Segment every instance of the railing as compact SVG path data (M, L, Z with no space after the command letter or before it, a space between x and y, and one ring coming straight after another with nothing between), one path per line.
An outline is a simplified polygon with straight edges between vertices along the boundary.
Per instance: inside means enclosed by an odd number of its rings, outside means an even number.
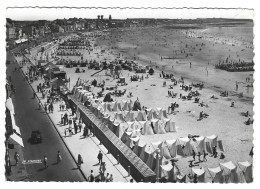
M91 111L80 102L72 96L69 96L70 104L72 106L80 111L80 115L83 122L87 124L91 124L93 128L94 134L100 141L108 150L128 172L130 167L130 175L138 182L156 182L156 175L138 156L127 146L100 120L102 119L97 118Z

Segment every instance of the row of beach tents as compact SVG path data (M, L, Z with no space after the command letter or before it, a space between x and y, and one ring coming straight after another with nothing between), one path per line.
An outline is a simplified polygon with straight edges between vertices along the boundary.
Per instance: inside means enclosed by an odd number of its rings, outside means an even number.
M196 173L197 178L197 182L202 183L210 182L213 183L251 183L253 180L252 171L252 163L251 163L247 161L241 162L237 162L236 166L232 161L228 161L228 162L219 163L219 166L212 168L191 168L191 174L193 178ZM160 167L161 178L164 178L165 182L171 182L175 181L183 183L192 182L194 182L186 176L186 174L181 173L177 166L175 164L173 168L173 164L169 161L165 161Z

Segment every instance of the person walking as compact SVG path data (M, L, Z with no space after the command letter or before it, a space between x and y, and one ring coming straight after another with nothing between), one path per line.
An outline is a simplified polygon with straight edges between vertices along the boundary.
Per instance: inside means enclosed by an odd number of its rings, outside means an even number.
M82 120L80 118L78 126L79 130L80 134L81 133L82 127Z
M15 167L18 163L19 159L19 155L16 151L14 155L15 163Z
M81 166L82 163L83 165L83 160L81 155L79 153L78 155L78 162L77 162L79 169Z
M48 167L47 158L47 156L44 156L43 161L45 169Z
M105 179L106 182L109 182L109 173L107 173L107 175Z
M91 173L88 179L89 182L94 182L95 180L95 178L93 170L91 170Z
M101 164L102 164L103 155L101 151L100 150L97 157L100 165Z
M100 174L105 175L106 168L106 164L107 163L103 162L100 164L99 172L100 170Z
M57 163L60 163L62 159L60 151L58 151L57 156Z
M109 180L109 182L113 182L113 175L111 173Z

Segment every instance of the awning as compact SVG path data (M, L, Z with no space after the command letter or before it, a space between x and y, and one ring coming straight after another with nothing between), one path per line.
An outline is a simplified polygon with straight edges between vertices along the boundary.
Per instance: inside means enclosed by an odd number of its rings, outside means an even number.
M10 137L16 142L23 147L24 147L23 143L22 138L15 133L13 133Z
M13 100L9 97L6 101L6 106L11 113L11 114L15 114L14 111L14 107L12 101Z
M16 125L15 119L13 114L11 114L12 126L13 128L16 132L17 133L20 135L21 135L19 127Z

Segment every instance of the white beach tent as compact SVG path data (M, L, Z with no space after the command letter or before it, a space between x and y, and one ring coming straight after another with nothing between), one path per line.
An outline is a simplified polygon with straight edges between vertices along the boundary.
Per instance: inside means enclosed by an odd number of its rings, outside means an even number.
M163 120L168 119L167 111L164 109L162 109L159 111L158 118L159 119Z
M212 182L217 183L223 183L224 181L223 175L223 171L220 167L219 165L218 167L214 168L208 168L209 173L212 179Z
M150 122L151 122L151 126L153 129L154 134L158 134L159 132L159 119L151 119ZM153 128L152 126L153 124Z
M213 153L212 148L215 146L217 146L217 140L218 136L214 135L210 135L212 136L206 136L205 138L206 148L207 152L212 154Z
M168 145L165 143L167 142L163 142L161 149L161 155L167 159L167 160L172 158L170 153L169 150Z
M242 172L240 173L242 174L240 174L242 178L240 179L243 181L247 183L249 183L253 182L252 167L252 163L250 163L247 161L243 162L238 162L238 166Z
M167 140L165 141L168 147L170 154L172 158L176 157L177 153L177 149L176 144L177 140L175 139L171 139L173 140Z
M236 165L234 165L232 161L228 161L230 162L220 163L220 166L223 170L224 179L226 183L237 183L239 182L237 173L237 169Z
M146 121L143 126L142 130L142 134L145 135L153 135L154 134L153 130L149 121Z
M158 148L160 151L162 148L163 141L162 143L162 141L158 141L156 142L152 142L151 145L154 149L155 150Z
M154 150L152 146L150 145L146 145L146 147L142 149L142 152L140 154L140 159L144 162L146 162L148 158L149 154L152 154L150 153L154 152Z
M193 177L196 173L198 180L198 182L203 183L205 182L205 171L203 167L201 168L192 168L192 171Z
M152 162L156 159L154 159L155 149L151 146L145 150L145 155L144 153L145 157L145 162L149 168L150 167L152 169L154 162Z
M132 133L131 137L129 137L125 144L132 149L134 148L136 143L140 140L140 137L138 136L134 136Z
M168 132L176 132L177 130L175 124L175 123L172 118L168 120L167 119L165 126L165 131Z
M135 120L134 116L134 112L130 111L129 111L125 114L125 118L124 118L126 122L134 122Z
M144 111L138 111L138 114L136 118L137 121L146 121L147 120L146 115Z
M184 137L182 138L178 138L177 141L176 145L177 147L177 154L184 157L185 156L190 156L192 152L192 148L190 143L190 139L188 137Z
M121 139L122 142L125 143L127 142L130 137L131 137L132 133L131 131L129 132L130 131L125 131L122 136ZM128 145L128 147L129 147L129 146Z
M167 161L165 162L161 165L162 170L162 174L161 176L166 178L167 182L174 182L172 181L176 180L176 178L179 173L178 169L175 164L174 169L173 168L172 163L169 161Z
M122 111L121 103L116 101L113 106L113 110L114 112L121 111Z
M130 100L129 102L125 100L123 100L122 103L122 110L127 111L131 111L132 109L132 101Z
M153 108L149 108L151 109L147 109L147 120L158 119L158 116L156 112Z
M116 112L115 115L115 122L121 123L125 122L124 116L122 112Z
M118 138L121 139L122 136L127 129L128 128L128 124L125 122L126 123L121 123L117 125L117 124L115 121L114 124L116 128L116 133L115 133Z
M205 137L201 136L199 137L197 137L193 139L191 143L194 151L197 153L200 152L202 154L205 149L205 144L204 140L205 142Z
M135 142L135 146L133 150L133 151L136 155L140 157L141 153L146 146L146 143L140 140L136 143Z
M154 128L155 134L166 134L166 132L164 128L165 128L165 122L164 124L163 120L159 120L155 122Z

